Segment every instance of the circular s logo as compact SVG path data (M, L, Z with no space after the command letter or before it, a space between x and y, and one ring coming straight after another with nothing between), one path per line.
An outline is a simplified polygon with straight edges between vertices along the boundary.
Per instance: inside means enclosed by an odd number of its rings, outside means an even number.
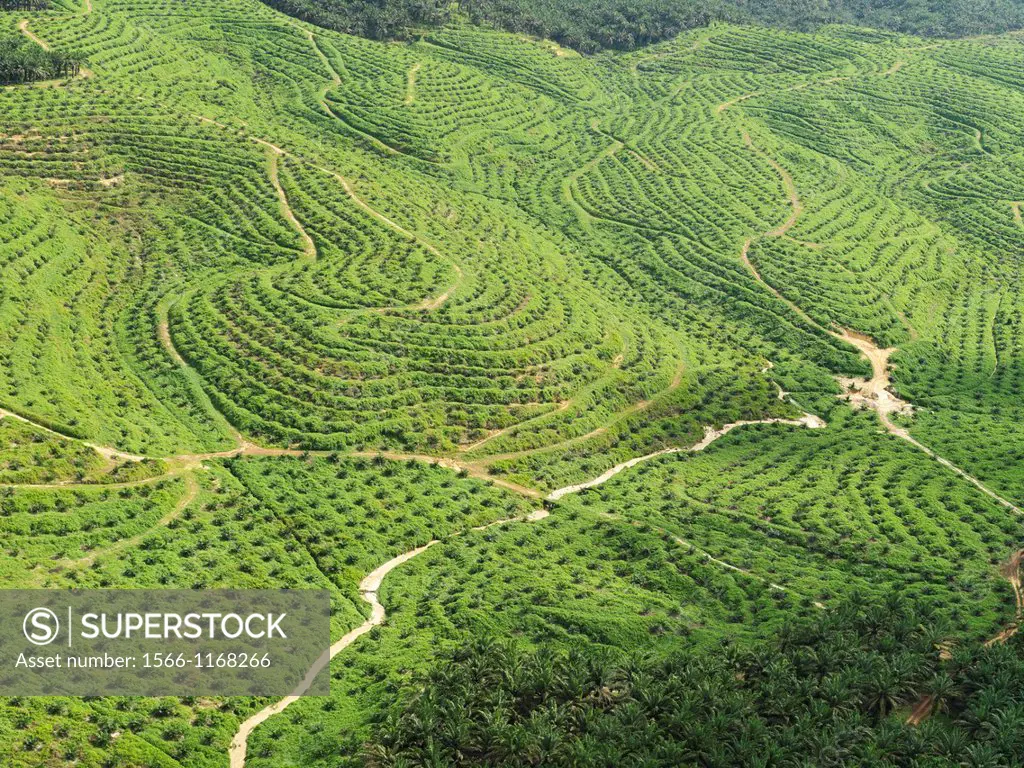
M57 637L60 627L60 622L56 614L48 608L34 608L26 614L23 623L23 631L26 638L35 645L46 645L50 643Z

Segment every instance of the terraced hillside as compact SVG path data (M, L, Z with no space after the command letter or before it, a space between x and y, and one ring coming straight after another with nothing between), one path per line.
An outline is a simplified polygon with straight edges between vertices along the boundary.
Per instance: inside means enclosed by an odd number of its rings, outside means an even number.
M377 43L309 26L251 0L92 0L0 14L3 26L37 44L82 55L87 64L73 77L0 89L0 568L11 586L309 586L333 592L333 695L326 700L7 700L0 704L0 748L10 765L317 766L359 763L367 734L411 673L474 633L513 634L532 645L665 651L766 638L792 617L815 615L854 589L873 596L898 586L949 620L951 639L990 638L1015 621L1024 480L1022 321L1024 47L1018 34L942 43L843 26L810 35L717 24L633 53L581 57L524 37L453 25L406 44Z

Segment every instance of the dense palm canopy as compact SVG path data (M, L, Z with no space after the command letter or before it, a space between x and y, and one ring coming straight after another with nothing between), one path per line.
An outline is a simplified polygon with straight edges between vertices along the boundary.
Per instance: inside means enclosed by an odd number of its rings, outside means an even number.
M77 54L65 51L45 50L23 37L0 32L0 84L11 84L72 77L79 73L83 64L82 57Z
M588 54L603 49L634 50L717 20L809 30L829 24L853 24L914 34L955 37L1004 31L1024 27L1024 5L1018 0L992 0L982 3L966 0L826 0L812 3L801 0L571 0L553 3L548 0L469 0L458 4L432 0L325 0L263 0L276 9L322 26L375 39L407 39L425 27L441 26L461 14L478 24L548 38Z
M935 641L943 632L926 609L893 596L881 604L865 605L855 596L814 620L789 626L776 640L746 648L727 646L718 652L684 653L665 658L614 656L599 651L541 652L502 640L476 639L414 684L376 728L376 741L365 750L365 763L373 768L446 765L477 766L705 766L982 765L1019 765L1024 757L1024 735L1019 728L1024 711L1024 661L1019 640L994 646L964 645L947 656ZM905 723L912 709L919 713L920 725Z

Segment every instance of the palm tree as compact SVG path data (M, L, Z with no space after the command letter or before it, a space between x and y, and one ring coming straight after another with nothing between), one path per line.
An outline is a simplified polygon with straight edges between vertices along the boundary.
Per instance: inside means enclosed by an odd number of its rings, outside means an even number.
M959 764L968 768L1000 768L1007 764L990 744L984 743L973 743L967 747L964 753L964 759Z
M949 713L951 702L960 696L960 688L950 675L943 671L939 671L923 686L923 692L932 698L933 713Z
M881 718L886 717L893 709L904 701L898 680L887 666L880 666L873 669L865 685L866 701L869 711L875 713Z

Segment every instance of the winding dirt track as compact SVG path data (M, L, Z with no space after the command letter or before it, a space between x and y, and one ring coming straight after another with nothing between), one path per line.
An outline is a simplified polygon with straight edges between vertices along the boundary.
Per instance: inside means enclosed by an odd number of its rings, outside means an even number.
M350 631L330 647L329 651L320 657L307 674L293 695L283 698L253 715L241 724L229 748L230 768L244 768L248 738L254 729L272 716L281 712L297 700L309 688L317 674L324 669L335 656L373 628L383 623L387 612L378 599L378 593L384 578L392 571L441 541L432 540L427 543L395 557L374 570L360 582L359 589L363 599L371 605L371 616L362 624ZM807 413L803 418L796 420L774 419L734 422L717 429L708 427L702 440L689 448L677 448L667 449L623 462L590 481L554 490L545 497L548 501L555 501L567 495L602 484L626 469L667 454L685 451L701 452L718 439L738 427L759 424L785 424L815 429L827 426L819 417ZM684 540L673 536L676 543L698 552L710 562L737 572L752 575L734 565L717 559ZM504 520L471 529L477 531L514 522L533 522L550 516L547 510L541 509L519 520ZM768 583L773 589L784 590L780 585Z
M49 51L50 47L48 43L36 35L28 28L30 21L27 19L22 19L18 25L18 30L24 35L35 43L44 50Z
M359 591L363 600L370 604L371 610L370 616L361 624L347 633L319 657L292 695L282 698L251 716L241 724L229 748L229 768L244 768L249 736L256 727L293 704L311 686L317 675L327 667L332 659L356 640L384 622L386 615L385 607L379 602L378 593L385 577L393 570L442 541L432 540L426 544L401 554L384 563L364 578L359 585ZM515 522L532 522L546 518L549 514L546 510L540 509L523 518L500 521L471 529L478 531Z
M329 666L331 659L359 638L384 622L386 611L378 599L377 593L384 578L391 571L435 545L439 541L433 540L427 544L404 553L384 563L361 581L359 587L361 597L371 605L371 614L364 622L347 633L320 656L308 672L293 694L280 699L273 704L259 711L242 722L229 747L229 768L244 768L249 736L255 728L271 717L284 711L309 689L319 673Z
M327 173L339 181L346 193L352 201L366 212L395 231L417 242L426 250L440 260L448 262L456 274L456 282L442 294L432 299L427 299L415 308L430 310L435 310L444 304L461 282L464 276L461 267L456 261L446 258L433 244L395 222L371 206L358 196L350 182L344 176L330 169L317 166L318 170Z
M792 176L786 169L773 158L756 147L748 133L744 132L743 137L745 145L766 160L773 168L780 177L787 194L792 211L790 217L778 227L766 233L767 237L778 238L789 232L797 222L803 211L803 204L799 196Z
M386 611L378 599L379 587L390 572L440 542L436 539L387 561L359 582L360 595L370 606L370 617L331 646L309 671L293 695L281 699L242 722L229 750L231 768L244 768L248 737L259 724L290 706L311 684L332 658L386 619ZM927 448L890 420L889 416L907 406L889 391L888 359L895 349L879 349L872 340L849 331L824 330L858 348L872 362L872 379L854 383L857 394L867 406L875 409L887 430L931 456L1013 511L1020 513L1021 509L989 490L981 482ZM672 453L701 451L735 428L755 424L778 423L817 429L826 426L817 416L807 414L799 420L775 419L733 422L717 430L708 426L703 440L688 448L671 448L622 462L593 479L552 491L545 498L553 502L567 495L600 485L630 467ZM186 473L188 485L183 499L157 525L169 523L193 501L199 489L191 470L207 460L237 456L282 456L325 455L329 453L256 447L235 433L238 446L232 450L213 453L181 455L167 458L174 466L168 475ZM362 452L349 455L436 463L457 471L464 471L531 498L541 498L537 490L489 476L483 467L425 455L369 452ZM745 144L766 159L780 176L792 209L790 217L762 237L781 237L794 227L804 209L791 176L779 163L754 146L748 134L743 133ZM303 237L307 257L316 258L315 246L291 210L276 173L279 156L295 156L269 141L251 136L247 138L270 149L271 179L282 205L282 214ZM360 198L347 179L329 168L312 166L334 177L357 205L395 231L416 241L437 257L444 258L432 244L388 218ZM754 237L744 242L741 258L754 278L813 326L822 327L762 278L748 256ZM1018 552L1010 579L1017 596L1017 620L1021 620L1024 604L1019 568L1023 554ZM107 459L139 461L145 458L81 440ZM174 360L184 368L189 366L174 347L166 322L159 326L160 339ZM102 554L131 545L139 535L77 561L70 561L71 566L87 564ZM621 149L624 145L616 141L577 173L581 173ZM12 412L0 410L0 416L9 416L66 439L73 439ZM18 24L19 31L47 51L48 44L28 29L28 19ZM444 303L456 286L439 296L417 305L424 309L435 309ZM305 32L332 73L333 83L340 84L340 78L317 46L312 32ZM720 105L714 110L718 114L733 105L760 94L751 93ZM407 103L414 97L415 66L410 70ZM1015 624L989 642L1002 642L1017 631ZM540 509L521 521L540 520L549 514ZM203 122L230 130L228 126L203 116L193 116ZM710 561L733 570L742 570L705 554ZM568 200L573 203L570 177L563 189ZM1020 222L1020 205L1012 204L1016 221ZM450 261L461 282L462 271L457 263ZM85 14L92 10L90 0L85 0ZM516 521L504 520L490 525L503 525ZM677 538L678 544L694 546ZM895 74L897 66L885 74Z
M893 414L911 412L912 406L891 392L889 360L897 348L880 348L869 336L845 329L826 328L812 318L800 307L788 299L777 289L766 281L748 257L754 238L748 238L741 248L741 260L755 279L808 323L858 349L870 362L873 376L869 379L840 379L851 391L848 396L852 404L876 410L882 424L888 432L912 445L969 482L988 496L1017 514L1024 514L1021 508L999 495L969 473L912 437L907 429L896 425L891 418ZM783 225L765 233L764 237L780 237L792 228L803 210L792 176L773 159L768 157L754 145L745 131L743 135L745 145L765 158L780 176L794 212Z
M30 19L23 19L18 23L17 30L45 51L51 50L50 45L44 40L38 36L29 29ZM85 0L80 16L88 16L93 11L91 0ZM82 78L89 78L93 76L93 72L86 67L82 66L75 77ZM32 85L40 85L44 83L37 82ZM63 82L61 81L45 81L48 82Z
M424 552L442 540L432 540L427 543L394 557L373 571L360 582L359 589L362 598L371 605L371 613L368 619L345 635L325 652L310 669L294 693L257 712L241 724L229 748L230 768L244 768L249 736L256 727L293 704L311 685L316 676L327 666L334 657L360 637L385 621L386 611L377 596L384 578L393 570ZM667 449L621 463L593 480L552 491L545 498L550 501L555 501L567 495L602 484L626 469L667 454L685 451L701 452L718 439L738 427L759 424L785 424L816 429L826 426L819 417L806 413L803 418L796 420L774 419L733 422L717 430L709 426L702 440L689 448L677 448ZM673 537L677 544L697 551L710 562L725 568L748 575L752 574L696 548L693 544L677 537ZM550 515L546 509L539 509L524 518L498 521L471 529L477 531L514 522L532 522L544 519ZM779 584L769 583L772 589L785 590Z
M447 258L430 242L420 235L407 229L373 207L359 196L350 181L343 175L329 168L305 160L277 144L262 138L248 135L249 140L266 148L278 157L288 157L329 175L339 182L350 199L365 212L396 232L414 241L438 259L448 263L456 274L456 282L438 297L429 298L409 308L416 309L435 310L442 306L461 283L464 276L462 268L455 260ZM234 130L227 125L202 115L192 114L192 118L224 130ZM296 219L293 225L304 234L306 233ZM291 209L285 196L284 204L290 214ZM278 193L280 199L283 193L281 189ZM379 308L383 310L403 308ZM279 189L279 184L275 183L275 189ZM295 218L293 213L289 221Z
M740 421L727 424L720 428L706 427L704 439L688 448L668 448L643 456L628 460L616 465L597 477L581 483L568 486L552 491L546 498L551 501L555 501L565 496L601 485L623 471L644 462L666 455L684 452L701 452L718 439L738 427L762 424L783 424L817 429L826 427L825 422L815 415L807 413L801 419L795 420L777 418L761 420Z
M342 80L340 76L328 58L323 52L316 40L314 32L310 29L302 29L311 44L316 54L328 71L333 85L337 86L341 84Z
M988 495L1019 514L1020 509L996 494L966 472L912 438L906 430L895 425L890 418L891 414L902 411L908 405L891 393L888 361L894 349L881 349L868 337L843 329L825 331L856 347L871 363L873 374L871 379L862 382L852 381L862 402L876 411L887 430L925 452L962 476ZM552 491L546 498L555 501L567 495L603 484L621 472L638 464L661 456L686 450L700 451L731 430L741 426L760 423L782 423L817 428L825 426L819 418L809 413L799 420L776 419L730 423L717 430L709 427L703 440L688 449L670 448L620 463L592 480ZM360 586L363 596L372 606L371 618L333 645L329 657L323 664L373 627L383 622L386 612L377 599L377 590L387 573L439 542L432 542L395 558L374 571ZM258 713L243 724L231 746L231 768L244 768L247 737L256 726L288 706L295 698L286 698ZM782 179L792 210L791 216L780 226L766 233L766 237L781 237L795 225L803 209L792 177L776 160L765 157ZM784 298L781 293L765 281L750 261L748 253L753 241L748 238L742 249L742 260L757 280L812 325L822 327L794 303ZM1024 594L1020 585L1018 557L1011 579L1018 601L1018 623L1024 608ZM920 704L912 717L923 718L931 707L931 700ZM989 642L1001 642L1016 632L1016 623ZM704 553L708 560L727 568L739 570L734 566ZM744 140L748 147L762 154L753 144L748 135L744 133ZM613 146L600 157L614 153L618 147ZM680 539L677 544L693 546Z
M76 441L94 450L98 454L109 461L116 462L138 462L143 460L147 457L126 453L110 447L68 436L64 434L12 411L0 408L0 418L9 418L19 421L63 440Z
M769 284L761 275L759 271L750 259L749 254L750 249L753 244L753 238L747 238L741 249L741 260L747 269L757 281L765 287L802 319L809 324L822 330L826 330L816 321L807 314L803 309L786 297L778 290Z
M894 414L907 412L912 406L892 393L888 362L889 358L896 348L881 349L866 337L844 330L841 334L833 334L858 348L872 364L873 376L868 380L842 380L853 385L854 391L850 397L852 402L875 410L882 424L889 433L907 442L966 480L992 499L1016 514L1024 514L1024 510L988 487L974 476L911 436L908 430L895 424L890 417Z
M869 379L840 379L850 390L848 398L853 405L873 409L888 432L910 444L969 482L989 497L1016 514L1024 514L1021 508L993 491L972 475L912 437L907 429L892 422L892 415L912 412L912 405L892 393L889 360L898 348L881 348L868 336L846 329L825 328L815 321L800 307L785 297L764 279L748 257L754 238L747 238L741 249L741 260L755 279L807 322L858 349L871 364L873 376ZM1014 621L984 644L988 646L1005 642L1016 634L1024 618L1024 588L1022 584L1021 567L1024 562L1024 549L1013 555L1000 571L1014 589L1016 609ZM744 131L743 138L745 145L765 158L781 177L793 211L789 219L779 227L765 233L764 237L779 237L789 231L796 223L803 209L792 176L776 161L766 155L754 145L749 135ZM906 721L909 725L918 725L932 713L935 703L934 695L925 695L918 701ZM1023 226L1020 203L1010 202L1015 221ZM898 71L903 62L898 62L884 74L891 75ZM916 333L905 318L900 316L914 338ZM975 134L983 152L981 132ZM719 112L731 104L719 106Z
M293 228L300 236L303 242L303 250L305 258L311 261L316 261L318 256L317 250L314 241L299 221L290 205L287 195L279 180L279 159L281 155L279 149L268 147L268 177L278 196L280 212Z

